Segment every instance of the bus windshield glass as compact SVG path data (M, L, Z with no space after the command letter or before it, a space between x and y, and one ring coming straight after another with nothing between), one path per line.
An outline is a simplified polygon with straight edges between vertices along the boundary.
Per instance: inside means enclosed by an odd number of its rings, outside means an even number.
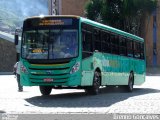
M73 58L78 56L78 34L77 30L73 29L44 29L42 30L28 30L23 32L22 45L22 57L26 59L58 59L69 58Z

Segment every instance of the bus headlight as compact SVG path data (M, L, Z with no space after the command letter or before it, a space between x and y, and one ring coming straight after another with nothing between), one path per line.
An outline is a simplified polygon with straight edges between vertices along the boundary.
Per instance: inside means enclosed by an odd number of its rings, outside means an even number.
M72 68L70 72L70 74L72 74L78 71L80 67L80 62L77 62Z
M28 73L28 72L25 66L23 65L21 65L21 72L24 73Z

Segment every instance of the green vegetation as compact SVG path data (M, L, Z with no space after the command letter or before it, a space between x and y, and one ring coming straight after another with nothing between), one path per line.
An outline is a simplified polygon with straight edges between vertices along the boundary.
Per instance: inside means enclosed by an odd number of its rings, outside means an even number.
M142 35L141 30L143 27L144 29L144 21L148 14L151 14L155 9L157 5L157 0L91 0L85 5L86 13L87 18L103 23L114 27L140 36Z

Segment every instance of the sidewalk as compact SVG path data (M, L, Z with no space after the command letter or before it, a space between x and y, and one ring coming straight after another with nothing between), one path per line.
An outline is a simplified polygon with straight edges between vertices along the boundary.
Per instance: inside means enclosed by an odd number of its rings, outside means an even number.
M146 71L146 75L151 76L160 76L160 67L148 67Z
M0 75L13 75L13 72L0 72Z

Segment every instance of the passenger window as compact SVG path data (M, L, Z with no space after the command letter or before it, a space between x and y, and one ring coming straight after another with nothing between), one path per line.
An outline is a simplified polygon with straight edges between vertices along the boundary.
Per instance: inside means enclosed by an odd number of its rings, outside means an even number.
M136 42L134 42L134 57L140 59L141 55L140 54L140 43Z
M126 39L122 37L120 37L119 45L120 47L119 54L123 56L126 56L127 52L126 43Z
M111 53L110 40L110 34L106 32L102 32L102 37L101 35L102 41L102 51L106 53Z
M97 51L101 52L101 41L100 34L100 30L95 29L94 32L94 50L99 50Z
M115 35L111 35L111 51L114 55L115 54L119 55L119 36Z
M129 57L133 57L133 43L130 39L130 41L127 41L127 56Z
M140 45L140 51L141 59L144 59L144 44L142 42Z
M83 23L82 26L82 52L83 50L82 58L90 57L93 53L93 47L92 32L92 27L90 25L86 24Z
M93 51L92 44L92 34L91 33L83 32L83 51L92 52Z

